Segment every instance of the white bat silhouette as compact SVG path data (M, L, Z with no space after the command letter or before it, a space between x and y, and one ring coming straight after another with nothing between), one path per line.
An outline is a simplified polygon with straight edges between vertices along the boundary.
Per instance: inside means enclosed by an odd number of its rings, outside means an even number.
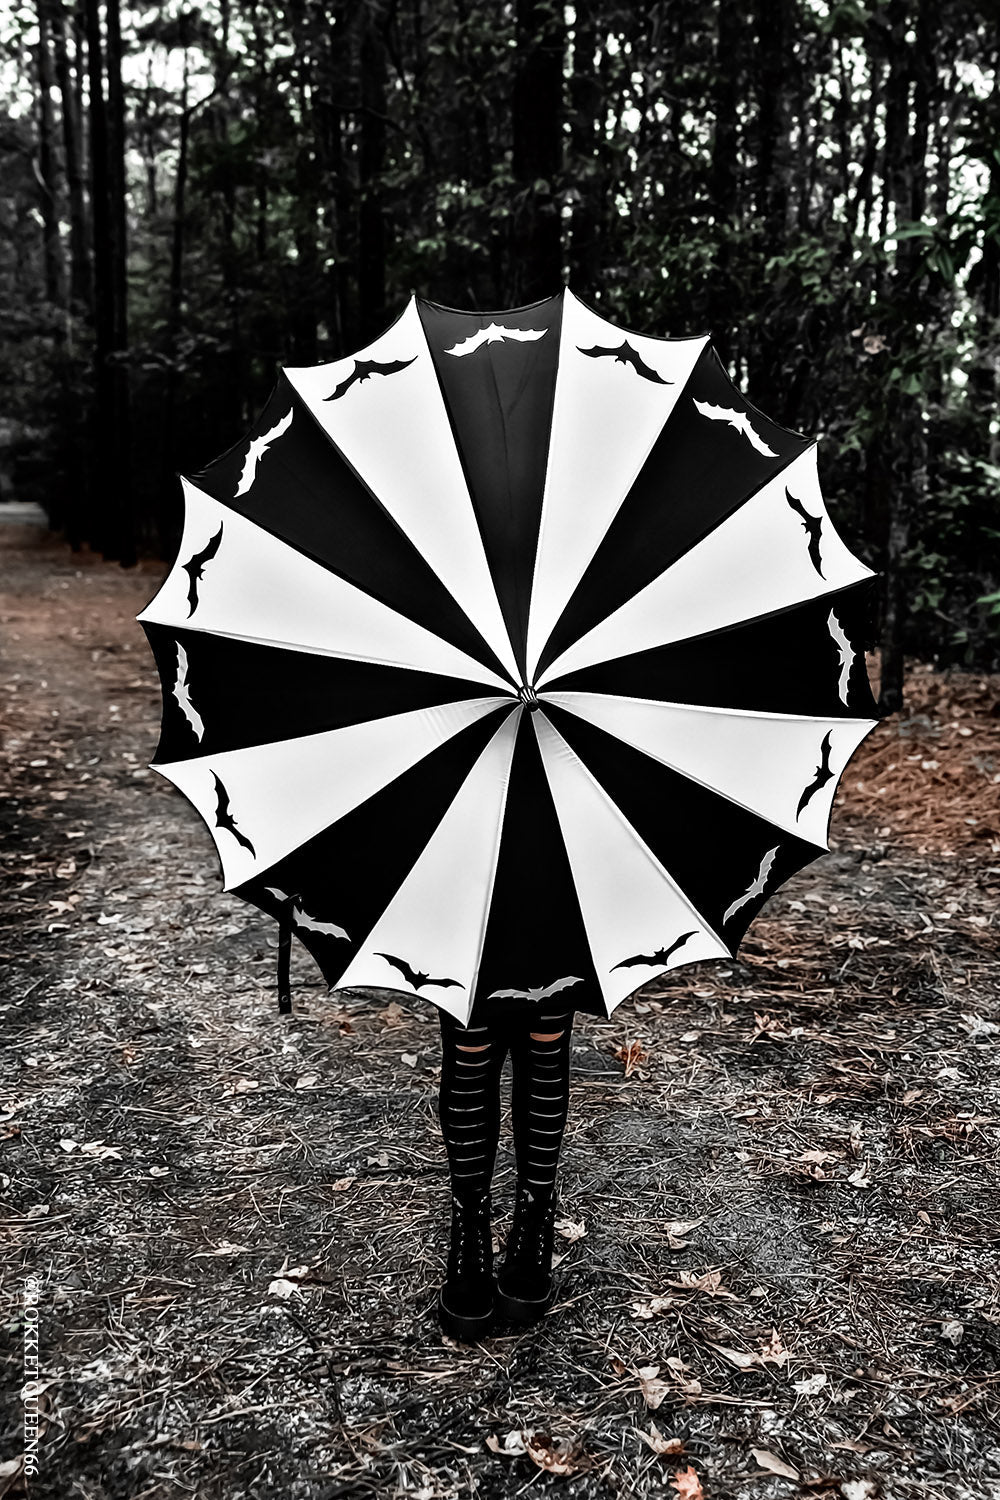
M234 497L239 497L249 492L254 481L258 464L270 446L282 435L286 432L292 423L293 412L291 408L274 426L261 435L251 439L245 459L239 482Z
M509 339L519 341L538 341L548 330L524 330L508 327L491 322L486 328L482 329L444 352L457 357L462 357L473 353L485 344L491 344Z
M295 901L292 910L292 926L348 940L350 935L341 927L335 924L318 921L306 913L299 902ZM281 901L287 901L292 899L289 893L274 887L265 887L266 893Z
M693 398L695 407L703 415L715 421L724 421L747 439L755 450L766 456L777 456L776 452L766 444L756 431L746 413L705 402Z
M533 1002L544 1000L566 988L583 982L581 977L568 976L554 981L546 986L526 990L510 989L504 989L493 992L488 998L514 998L527 1000Z
M348 932L336 924L316 920L306 913L300 905L296 904L293 908L292 918L294 927L350 941Z
M832 609L828 621L828 627L831 638L837 647L840 658L840 673L838 685L838 693L844 704L848 705L848 687L850 676L856 657L856 652Z
M188 683L188 659L184 646L177 642L177 674L172 693L199 742L203 739L204 725L201 715L195 708L191 700Z
M726 910L723 917L723 924L729 921L732 916L755 896L764 893L769 875L780 846L775 846L764 855L757 874L744 893L733 902Z

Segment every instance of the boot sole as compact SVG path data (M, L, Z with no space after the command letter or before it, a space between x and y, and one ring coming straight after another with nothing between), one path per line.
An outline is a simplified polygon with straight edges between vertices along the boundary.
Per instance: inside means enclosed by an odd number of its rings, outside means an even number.
M495 1308L486 1313L472 1317L467 1317L453 1313L446 1307L439 1293L437 1311L440 1325L445 1334L459 1342L472 1343L478 1342L490 1331L495 1319Z
M554 1300L554 1288L542 1299L525 1300L508 1295L498 1287L497 1300L497 1309L508 1322L521 1325L531 1324L541 1319L550 1308Z

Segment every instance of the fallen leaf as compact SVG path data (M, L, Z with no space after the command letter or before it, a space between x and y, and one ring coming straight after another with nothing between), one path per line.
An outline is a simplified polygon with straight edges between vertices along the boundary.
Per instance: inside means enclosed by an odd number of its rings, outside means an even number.
M658 1409L671 1389L668 1383L658 1378L660 1366L644 1366L635 1371L639 1379L641 1393L648 1409L653 1410Z
M694 1377L689 1377L686 1373L689 1368L679 1356L671 1356L666 1360L666 1364L682 1392L689 1395L701 1394L702 1388L701 1381Z
M875 1481L865 1478L845 1480L841 1485L841 1492L845 1500L873 1500L877 1493L877 1485Z
M670 1482L681 1500L704 1500L704 1493L699 1476L695 1470L689 1466L683 1470L676 1473Z
M494 1434L490 1434L485 1438L486 1447L495 1453L510 1456L519 1456L527 1453L523 1435L520 1431L513 1430L507 1433L501 1443Z
M679 1280L668 1284L688 1290L703 1292L711 1296L723 1297L737 1300L736 1295L722 1284L721 1273L718 1269L711 1269L700 1274L688 1270L681 1271Z
M676 1306L676 1300L670 1295L665 1296L657 1295L644 1302L640 1300L632 1303L632 1317L642 1320L649 1320L662 1313L670 1310Z
M413 1053L403 1053L401 1056L401 1061L409 1067L415 1067L418 1061L418 1055Z
M759 1356L753 1353L749 1353L707 1341L713 1349L738 1368L746 1370L760 1364Z
M644 1061L648 1060L649 1054L637 1040L623 1044L613 1052L614 1058L624 1063L624 1076L629 1077Z
M296 1090L300 1090L312 1088L318 1081L318 1074L305 1074L296 1079L295 1086Z
M793 1388L799 1395L814 1395L826 1385L828 1377L825 1372L821 1371L793 1382Z
M772 1328L771 1336L767 1343L761 1347L760 1360L762 1365L772 1363L780 1367L787 1365L789 1357L788 1351L784 1346L780 1335L776 1329Z
M553 1439L546 1433L530 1434L526 1432L522 1434L527 1454L540 1469L559 1475L569 1475L591 1467L579 1444L565 1439Z
M271 1281L268 1287L268 1294L286 1300L301 1290L296 1283L286 1278L279 1277Z
M962 1323L957 1321L949 1321L942 1324L941 1331L941 1336L946 1340L956 1346L961 1342L964 1332L964 1327Z
M585 1222L575 1222L567 1218L556 1220L554 1227L557 1234L564 1239L573 1243L587 1236Z
M121 1149L108 1146L100 1141L92 1141L83 1144L81 1148L82 1154L100 1159L108 1159L121 1160Z
M688 1248L689 1242L684 1236L704 1222L704 1217L690 1221L671 1221L665 1225L668 1243L671 1249Z
M795 1480L800 1480L800 1472L780 1457L769 1450L753 1447L751 1451L754 1458L760 1467L778 1475Z
M651 1422L649 1434L639 1429L633 1429L638 1437L650 1447L654 1453L663 1455L672 1454L681 1454L684 1450L684 1440L676 1436L665 1438L655 1424Z

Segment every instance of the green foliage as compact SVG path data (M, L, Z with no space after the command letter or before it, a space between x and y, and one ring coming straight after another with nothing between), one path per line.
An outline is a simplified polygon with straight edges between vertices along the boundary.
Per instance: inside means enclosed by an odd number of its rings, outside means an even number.
M875 569L902 573L909 607L904 646L925 655L991 665L1000 654L997 392L1000 355L1000 105L993 34L985 12L960 0L900 14L881 0L835 0L827 6L737 6L734 0L673 0L636 8L603 0L575 10L564 55L562 170L518 175L515 156L518 68L545 36L547 5L485 5L472 0L343 0L262 7L229 1L225 10L172 3L127 13L131 374L136 405L137 504L150 545L168 544L176 504L149 475L193 468L239 436L266 396L279 362L339 357L393 318L412 289L457 306L508 306L522 282L515 227L559 214L565 276L586 300L627 325L678 338L708 331L749 398L790 429L822 436L821 473L834 517ZM8 120L11 206L0 206L0 285L32 329L7 343L30 357L33 378L18 384L15 357L0 366L7 402L26 424L42 411L53 441L67 373L56 320L46 311L29 116ZM32 11L6 44L31 78ZM188 130L183 203L176 194L183 120ZM66 182L54 184L65 220Z

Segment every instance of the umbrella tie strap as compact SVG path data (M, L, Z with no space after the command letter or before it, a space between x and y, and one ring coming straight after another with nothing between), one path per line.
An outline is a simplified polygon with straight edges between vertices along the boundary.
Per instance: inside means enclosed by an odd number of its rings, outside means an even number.
M281 1015L291 1013L290 960L293 898L284 901L278 920L277 979L278 1008Z

